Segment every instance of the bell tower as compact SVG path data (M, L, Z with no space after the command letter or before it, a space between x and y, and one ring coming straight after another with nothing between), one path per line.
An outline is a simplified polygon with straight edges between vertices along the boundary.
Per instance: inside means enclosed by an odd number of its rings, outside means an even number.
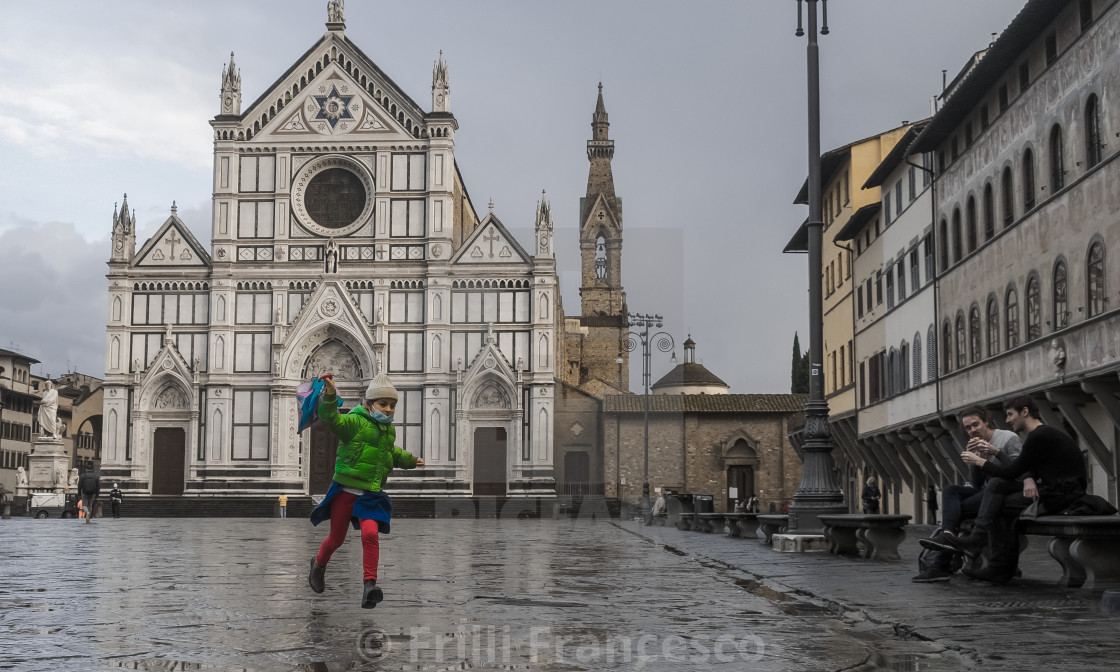
M581 252L581 326L586 329L580 367L580 379L596 378L622 391L629 390L628 355L625 343L629 328L627 317L626 297L622 286L621 269L622 234L622 201L616 196L611 163L614 153L614 141L609 138L609 123L600 82L596 105L592 118L592 138L587 143L587 154L590 164L586 195L581 200L580 248Z

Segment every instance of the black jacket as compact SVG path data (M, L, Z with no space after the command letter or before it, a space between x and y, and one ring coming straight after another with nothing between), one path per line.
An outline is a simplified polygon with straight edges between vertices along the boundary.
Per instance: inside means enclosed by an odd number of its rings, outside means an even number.
M117 488L113 488L109 493L111 502L119 502L123 501L123 495L121 491Z
M93 495L100 493L100 485L99 478L92 472L86 472L80 476L78 483L78 493Z

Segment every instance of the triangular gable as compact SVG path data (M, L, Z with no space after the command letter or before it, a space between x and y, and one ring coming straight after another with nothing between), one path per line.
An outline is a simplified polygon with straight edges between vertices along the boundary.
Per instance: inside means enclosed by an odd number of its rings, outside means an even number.
M138 267L211 267L211 258L186 225L173 213L133 258L132 265Z
M459 385L460 390L466 403L471 403L476 393L485 385L487 381L500 380L509 393L515 393L518 385L517 375L513 368L498 347L493 333L489 332L486 340L471 361L464 372ZM511 407L516 408L520 406L520 399L513 394Z
M530 257L493 213L490 213L477 227L462 245L452 260L452 264L487 264L530 263Z
M340 136L369 135L381 139L413 139L424 126L424 111L351 42L328 33L262 95L247 108L241 118L248 129L253 131L253 139L293 140L300 136Z
M587 215L582 227L582 232L586 233L589 229L594 230L602 230L609 234L620 229L620 225L613 207L607 201L603 195L599 194L587 210Z
M298 377L303 371L297 371L315 348L329 338L335 337L347 343L361 362L364 371L373 372L375 368L373 361L368 357L375 339L358 307L350 297L350 293L342 283L336 280L328 280L320 283L304 303L303 307L283 339L284 353L279 371L273 372L280 377ZM332 327L337 333L318 333L324 327Z
M155 396L167 387L159 380L165 378L172 379L187 395L186 406L173 405L174 409L184 409L197 410L197 395L193 392L197 386L194 379L195 375L177 348L167 342L172 335L165 336L163 346L151 364L141 376L137 389L140 390L138 401L140 408L151 410L165 410L152 408L158 400Z

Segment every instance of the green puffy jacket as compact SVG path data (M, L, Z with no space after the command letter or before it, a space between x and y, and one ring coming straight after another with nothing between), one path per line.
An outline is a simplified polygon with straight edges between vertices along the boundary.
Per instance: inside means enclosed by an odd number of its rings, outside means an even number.
M383 424L373 419L360 404L343 416L339 414L336 395L323 394L318 411L321 420L340 441L337 452L334 480L344 486L379 492L384 481L393 468L414 469L418 458L395 446L395 432L392 424Z

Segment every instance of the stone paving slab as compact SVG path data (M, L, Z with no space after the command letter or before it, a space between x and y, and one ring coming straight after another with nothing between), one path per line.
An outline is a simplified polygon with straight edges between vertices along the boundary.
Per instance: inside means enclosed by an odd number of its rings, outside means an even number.
M1062 588L1053 584L1061 574L1059 565L1046 553L1044 538L1032 537L1021 559L1022 578L1000 587L969 580L958 573L949 583L915 584L909 580L917 572L918 540L933 532L929 526L911 526L900 550L902 562L883 563L826 554L788 554L775 552L758 540L731 538L723 535L682 532L674 528L646 527L634 522L620 522L619 527L687 555L731 567L755 577L761 584L783 593L810 596L865 615L870 621L891 625L902 635L928 640L960 652L965 662L979 662L985 670L1114 670L1120 657L1120 616L1103 616L1099 610L1100 592Z
M663 547L637 535L645 530L600 520L395 520L392 535L382 536L381 582L387 599L373 611L359 608L361 549L354 531L328 567L326 593L315 595L306 584L307 563L327 531L300 519L101 519L88 526L79 520L0 520L4 564L0 579L0 669L36 670L464 670L761 670L790 671L883 669L961 669L962 660L942 646L896 638L894 630L816 601L765 588L738 569ZM690 533L665 543L708 542L707 552L750 565L774 558L751 542ZM824 559L786 558L769 565L793 574Z

